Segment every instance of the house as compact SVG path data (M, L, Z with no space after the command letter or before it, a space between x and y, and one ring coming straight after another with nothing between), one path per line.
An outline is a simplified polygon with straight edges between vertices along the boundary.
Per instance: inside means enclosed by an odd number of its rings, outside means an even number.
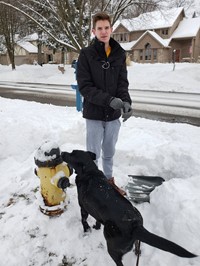
M155 11L142 14L136 18L128 19L123 19L115 23L113 30L112 37L119 42L121 45L127 52L133 61L141 63L157 63L155 62L163 63L176 61L177 62L182 62L186 61L193 62L198 62L200 59L200 17L186 18L184 8L180 7L164 11Z
M30 37L27 41L25 37L21 40L20 41L17 34L15 37L16 40L14 49L15 63L16 65L27 64L31 64L35 61L37 61L38 53L37 43L36 39L36 35L34 36L35 35L32 36L33 40L32 39L33 42L30 41ZM11 64L10 63L10 61L6 47L3 50L3 51L0 56L0 64L7 65Z
M32 64L37 61L38 54L38 50L37 46L36 46L30 42L26 41L18 41L15 45L15 53L14 51L15 57L15 64L17 65L28 64Z
M39 61L38 60L38 47L39 49L38 34L36 33L24 37L23 39L19 39L16 35L15 49L14 47L15 63L16 65L29 64L34 64ZM49 47L49 46L42 44L41 47L41 59L42 63L52 63L61 64L66 62L67 53L61 48L55 49ZM10 65L10 60L6 49L4 49L4 50L0 55L0 64L6 65Z

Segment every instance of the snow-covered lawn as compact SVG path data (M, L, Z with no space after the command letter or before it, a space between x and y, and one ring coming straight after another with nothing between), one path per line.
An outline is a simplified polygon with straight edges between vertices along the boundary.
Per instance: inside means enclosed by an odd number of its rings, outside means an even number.
M128 66L128 76L130 85L130 89L140 89L151 90L170 91L193 92L200 92L200 64L180 63L176 63L175 71L173 71L173 64L138 64L132 62L131 66ZM70 85L76 82L75 79L74 69L69 65L65 65L65 74L62 74L58 69L58 65L44 64L43 67L36 65L22 65L16 67L16 71L12 71L10 66L4 66L0 65L0 81L26 82L54 84L64 84Z

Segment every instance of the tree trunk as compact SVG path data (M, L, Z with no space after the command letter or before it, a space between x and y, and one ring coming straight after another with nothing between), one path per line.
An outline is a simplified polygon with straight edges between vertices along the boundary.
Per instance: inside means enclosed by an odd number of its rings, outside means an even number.
M42 51L42 45L40 41L38 44L38 63L41 67L43 64Z
M14 51L12 49L8 49L8 54L9 58L12 68L12 70L15 70L16 69L15 62Z

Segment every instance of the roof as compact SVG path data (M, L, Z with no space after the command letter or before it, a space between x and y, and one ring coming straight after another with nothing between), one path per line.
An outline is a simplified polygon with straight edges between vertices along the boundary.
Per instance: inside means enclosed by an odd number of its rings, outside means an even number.
M20 42L17 42L17 46L18 45L27 51L27 52L32 53L38 53L38 48L34 45L29 42L22 41L18 41Z
M190 19L185 18L180 22L178 27L177 28L173 33L171 37L171 39L184 38L191 37L195 37L197 34L200 28L200 17L195 17L197 18L188 18Z
M137 40L134 45L136 45L145 35L149 34L156 40L164 47L169 48L169 45L170 39L164 39L157 34L157 33L153 31L149 31L149 30L147 31L140 36Z
M159 36L156 32L147 30L147 31L140 36L137 40L125 43L120 43L121 47L126 51L128 51L132 50L132 49L145 35L149 34L163 46L163 47L168 48L169 48L169 44L171 40L172 39L164 39Z
M163 46L166 47L168 47L170 40L171 39L164 39L157 34L156 32L152 31L148 31L144 32L147 33L147 32Z
M38 39L38 34L36 33L32 33L34 34L31 34L27 36L26 36L22 39L25 41L29 41L29 42L33 41L37 41Z
M132 42L120 43L120 46L126 51L130 51L137 41L130 41Z
M148 30L143 33L137 40L126 43L120 43L120 44L124 50L128 51L133 49L132 48L147 34L149 34L155 39L164 47L168 48L170 43L172 39L184 38L188 38L195 37L197 34L200 28L200 17L196 17L198 18L184 18L179 24L177 28L169 39L164 39L157 34L156 32Z
M196 36L200 28L200 17L192 18L184 18L180 22L178 26L169 39L164 39L158 35L155 31L148 29L150 24L152 29L161 28L165 28L172 26L174 22L178 16L183 10L182 6L181 8L176 8L169 10L165 13L158 11L151 12L143 14L136 18L131 19L125 19L118 22L118 26L121 25L131 32L132 31L142 31L145 29L145 25L148 24L148 28L145 31L137 40L126 43L120 43L120 44L124 50L129 51L147 34L149 34L163 46L163 47L168 48L170 43L172 39L185 38L191 38ZM139 18L142 21L139 25Z
M185 12L183 7L178 7L180 8L174 8L169 10L165 10L161 11L161 10L150 12L144 13L135 18L129 19L123 19L119 21L116 22L113 27L113 31L115 31L119 25L123 25L129 32L143 30L150 30L160 28L168 28L172 26L177 18L181 13L181 12Z

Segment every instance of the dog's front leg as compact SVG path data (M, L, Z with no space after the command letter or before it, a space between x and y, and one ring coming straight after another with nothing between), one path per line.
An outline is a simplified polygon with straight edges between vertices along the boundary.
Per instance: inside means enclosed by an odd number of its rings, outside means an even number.
M87 222L88 214L82 206L81 209L81 215L82 221L81 219L84 231L85 232L86 232L90 231L90 227L88 223Z

